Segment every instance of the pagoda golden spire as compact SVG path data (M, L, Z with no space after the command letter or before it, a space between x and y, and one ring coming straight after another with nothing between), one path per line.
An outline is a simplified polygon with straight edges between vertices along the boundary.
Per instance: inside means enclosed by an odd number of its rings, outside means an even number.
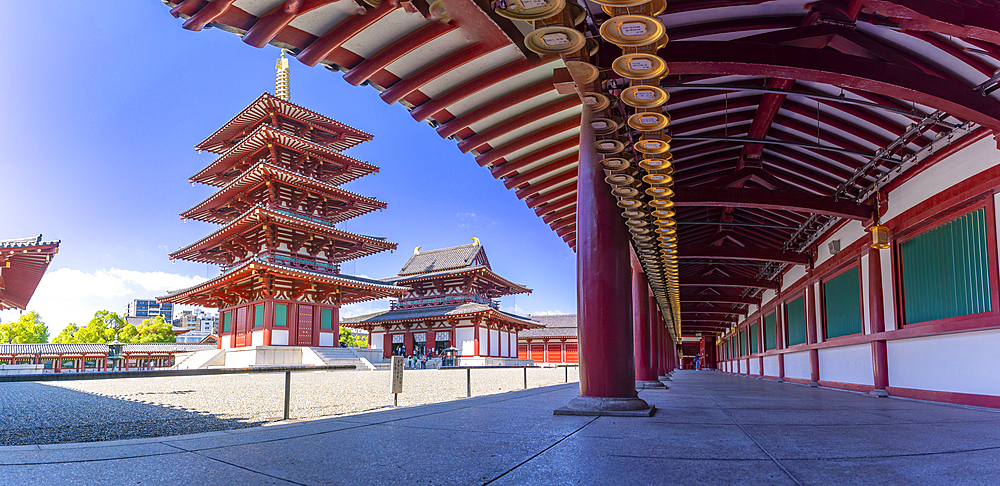
M288 60L285 56L285 50L282 50L279 58L276 64L277 73L276 74L276 85L275 94L277 97L286 101L290 101L289 65Z

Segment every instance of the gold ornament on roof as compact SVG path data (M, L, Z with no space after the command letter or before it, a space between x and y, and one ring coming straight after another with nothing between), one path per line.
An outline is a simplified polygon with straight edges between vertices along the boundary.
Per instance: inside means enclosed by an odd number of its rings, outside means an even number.
M276 74L276 81L275 96L286 101L290 101L290 88L289 65L288 60L285 56L285 50L282 50L279 58L276 64L277 73Z

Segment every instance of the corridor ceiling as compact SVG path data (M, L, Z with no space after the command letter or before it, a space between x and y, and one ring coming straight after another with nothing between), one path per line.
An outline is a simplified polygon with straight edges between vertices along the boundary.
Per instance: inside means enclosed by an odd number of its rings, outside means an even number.
M678 247L681 319L684 334L727 330L765 290L778 288L783 273L792 265L808 265L816 259L816 241L850 219L870 224L877 190L893 186L962 146L1000 132L1000 98L997 85L1000 62L1000 0L822 0L810 3L786 0L670 0L658 16L670 40L656 54L666 61L670 73L659 82L669 93ZM532 24L499 16L488 1L311 0L167 0L170 10L190 31L213 27L236 33L247 44L258 48L270 44L289 50L302 63L341 72L348 83L374 87L386 103L402 103L416 121L429 122L524 202L572 248L576 243L576 188L582 91L595 90L616 94L629 83L609 67L623 50L603 40L598 29L610 16L595 2L581 3L583 22L574 27L589 39L582 58L600 68L600 79L588 85L585 71L575 67L566 79L567 58L537 55L523 44ZM632 108L618 103L609 113L626 120ZM624 140L637 142L640 134L625 127Z

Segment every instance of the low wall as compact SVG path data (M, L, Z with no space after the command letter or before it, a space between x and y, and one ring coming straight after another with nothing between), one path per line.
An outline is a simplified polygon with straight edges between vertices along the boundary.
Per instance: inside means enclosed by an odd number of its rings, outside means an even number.
M527 359L488 357L464 357L460 358L457 358L455 366L495 366L499 367L508 366L534 366L534 360Z
M0 364L0 375L38 374L44 372L44 364Z

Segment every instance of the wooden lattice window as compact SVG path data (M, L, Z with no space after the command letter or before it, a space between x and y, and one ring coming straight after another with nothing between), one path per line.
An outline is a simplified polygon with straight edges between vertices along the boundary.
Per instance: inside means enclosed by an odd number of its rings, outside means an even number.
M908 324L992 311L992 293L989 270L988 230L986 209L982 207L902 242L898 246L902 285L904 322Z
M803 295L785 304L786 314L787 346L792 346L806 343L806 328L805 299Z
M861 312L860 278L858 266L855 266L823 283L825 326L825 334L827 339L859 333L863 333L863 322Z

